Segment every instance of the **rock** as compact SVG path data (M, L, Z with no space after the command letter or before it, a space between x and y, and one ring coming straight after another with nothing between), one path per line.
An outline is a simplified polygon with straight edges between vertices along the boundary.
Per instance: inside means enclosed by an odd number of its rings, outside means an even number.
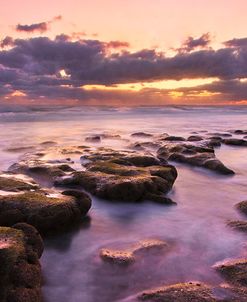
M56 177L60 177L66 175L67 171L68 172L76 171L68 165L64 163L60 164L50 162L47 162L39 160L27 159L14 164L10 166L9 171L13 173L23 173L35 178L36 177L43 177L49 180L53 181Z
M235 174L235 172L227 167L220 161L217 159L208 159L210 160L206 160L203 164L203 168L204 167L208 169L219 173L225 175L231 175Z
M100 252L100 256L103 261L108 262L113 264L124 265L128 265L134 262L135 261L134 257L132 253L127 251L121 251L105 249L102 249Z
M152 194L162 196L168 192L172 187L178 174L175 167L169 165L165 166L160 165L143 167L144 163L148 164L146 156L143 159L136 157L130 160L139 166L136 166L130 163L128 164L130 158L115 157L113 163L112 160L96 161L86 165L86 171L75 172L69 177L57 179L54 185L63 186L80 186L94 195L105 199L119 201L136 202L144 200ZM156 160L154 163L157 164Z
M18 153L22 152L26 152L30 151L34 149L34 146L21 146L23 147L18 147L8 148L4 150L8 152Z
M1 175L0 176L0 190L5 191L10 191L14 192L23 191L28 191L37 189L39 186L33 181L28 182L21 179L19 179L13 175L3 174Z
M31 251L35 252L38 255L39 259L42 255L44 248L44 244L42 239L37 229L30 225L25 223L18 223L12 226L15 229L20 230L24 233L25 239L26 242Z
M235 259L233 260L227 260L223 262L219 263L217 263L213 266L226 280L234 285L238 286L242 286L246 287L247 285L247 259Z
M171 285L165 286L155 289L147 291L142 293L138 296L138 300L144 301L161 302L214 302L218 301L214 297L212 291L210 287L202 283L196 282L190 282L186 283L182 283Z
M240 135L246 135L247 134L247 130L236 130L232 132L235 134Z
M134 132L136 133L132 133L131 136L136 137L141 137L145 138L148 137L152 137L153 135L148 133L142 132Z
M41 294L41 270L39 260L43 250L43 242L40 236L34 228L26 224L19 224L14 228L0 227L0 290L1 295L0 300L2 302L41 302L42 299Z
M53 141L43 141L45 142L41 142L40 145L43 146L52 146L57 145L57 142Z
M122 160L135 166L140 167L145 167L159 165L160 163L160 162L156 157L144 155L137 155L133 156L127 156L121 157Z
M170 143L166 144L160 148L157 152L157 156L160 160L165 159L163 160L173 161L177 162L184 163L194 166L201 167L211 170L224 175L231 175L235 172L228 168L220 161L215 157L214 150L209 146L206 141L206 145L200 145L181 143Z
M228 139L224 139L222 142L227 145L238 146L247 146L247 140L243 139L232 138Z
M187 139L187 141L201 141L204 139L200 136L196 135L191 135L193 136L189 136Z
M85 141L92 142L100 142L101 140L101 139L100 135L95 135L93 136L89 136L85 138Z
M207 142L208 144L208 146L213 148L216 147L220 147L221 145L221 140L217 139L212 139L212 138Z
M238 209L243 213L246 215L247 215L247 200L245 201L243 201L239 203L236 205L237 209Z
M232 137L232 134L228 133L225 133L215 132L213 133L208 133L208 135L218 136L223 137Z
M114 264L123 265L127 265L131 264L136 261L138 257L148 252L167 251L169 246L168 245L165 241L150 239L146 240L143 240L132 246L125 250L121 250L103 249L100 250L100 256L103 261L108 262Z
M162 140L169 141L185 141L185 138L178 136L168 136L166 137Z
M155 142L137 142L135 143L130 145L129 148L142 151L143 150L147 149L145 148L152 149L156 149L162 146L160 145L162 144Z
M228 226L235 230L241 231L242 232L246 232L247 234L247 221L242 221L236 220L238 221L232 221L228 222Z
M121 136L118 134L106 133L104 133L99 136L103 139L121 139Z
M19 222L25 222L31 224L43 233L55 230L60 230L70 226L77 222L79 222L82 216L86 215L91 205L91 198L85 193L73 190L71 191L65 191L63 195L52 191L48 193L42 191L38 192L27 192L0 196L0 225L5 226L9 226Z

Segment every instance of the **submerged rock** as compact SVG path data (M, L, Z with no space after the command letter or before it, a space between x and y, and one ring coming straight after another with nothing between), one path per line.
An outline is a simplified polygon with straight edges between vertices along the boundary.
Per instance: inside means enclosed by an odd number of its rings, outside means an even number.
M155 240L151 239L153 240L143 240L125 250L102 249L100 251L100 257L101 257L103 261L115 264L122 265L128 265L136 261L137 258L143 254L154 251L163 251L168 249L169 245L164 241L159 240Z
M6 195L0 195L0 225L5 226L10 226L19 222L25 222L34 226L40 231L45 232L62 229L71 225L80 220L82 216L86 215L91 206L91 198L85 193L71 190L73 191L65 191L64 194L60 194L53 192L47 193L42 191L36 192L23 192L15 194L11 193Z
M38 302L42 300L41 293L41 268L39 262L39 258L41 257L43 250L43 242L39 234L32 226L25 224L18 224L13 227L15 228L0 227L0 264L1 262L0 271L0 302Z
M148 137L152 137L153 135L148 133L142 132L134 132L136 133L132 133L131 136L136 137L141 137L145 138Z
M161 144L157 142L147 141L149 142L144 141L146 142L136 142L130 145L129 148L142 151L142 150L149 149L157 149L162 146L161 145Z
M233 133L239 135L246 135L247 134L247 130L241 130L237 129L239 130L230 131Z
M185 141L185 138L178 136L168 136L166 137L162 140L169 141Z
M222 142L227 145L238 146L247 146L247 140L243 139L231 138L227 139L224 139Z
M101 139L100 135L95 135L93 136L89 136L85 138L85 141L92 142L100 142L101 140Z
M194 135L190 136L186 139L189 141L202 141L203 139L203 137L197 135Z
M108 262L113 264L124 265L128 265L134 262L135 261L134 254L133 256L132 252L124 251L113 250L107 249L102 249L100 252L100 256L103 261Z
M196 282L189 282L187 283L182 283L166 286L143 292L138 296L138 300L144 301L161 302L215 302L217 301L213 295L212 291L210 287L202 283Z
M246 215L247 215L247 200L241 202L236 205L237 209L238 209L243 213Z
M228 222L228 226L232 228L233 229L243 232L247 233L247 221L243 221L237 220L236 221L232 221Z
M247 259L235 259L233 260L227 260L223 262L214 264L214 267L226 280L234 285L247 287Z

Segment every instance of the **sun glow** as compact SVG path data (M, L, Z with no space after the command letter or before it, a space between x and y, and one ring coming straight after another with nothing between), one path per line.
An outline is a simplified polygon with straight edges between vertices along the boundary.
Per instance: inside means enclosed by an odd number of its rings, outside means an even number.
M81 86L82 89L89 90L111 90L109 91L116 90L141 91L141 90L146 89L159 89L163 90L167 89L171 89L186 88L195 87L199 85L203 85L212 83L214 81L218 79L216 78L211 78L203 79L197 78L199 79L186 79L178 81L172 80L163 81L147 82L132 83L122 84L118 84L109 86L103 85L87 85Z

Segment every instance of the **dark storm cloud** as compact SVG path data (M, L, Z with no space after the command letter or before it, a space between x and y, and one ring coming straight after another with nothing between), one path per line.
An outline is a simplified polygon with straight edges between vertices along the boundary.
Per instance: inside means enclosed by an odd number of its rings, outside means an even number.
M36 23L28 25L18 24L16 27L16 31L23 32L31 33L34 32L38 32L42 33L47 31L49 30L49 26L54 22L59 21L63 18L60 15L55 17L52 20L45 22Z
M240 93L247 98L245 86L241 81L234 82L242 78L247 78L247 48L240 43L233 42L218 50L208 49L202 49L191 52L178 53L172 57L168 57L164 54L151 49L145 49L134 52L120 50L116 54L116 49L128 46L123 41L103 42L96 40L87 40L71 41L71 37L65 34L57 36L54 40L44 37L10 40L4 43L11 43L12 47L0 51L0 65L1 71L0 84L4 85L9 84L12 91L19 90L32 99L37 97L83 99L99 97L104 94L113 97L119 97L119 93L111 92L87 91L80 87L87 84L98 84L110 86L116 84L161 80L177 80L191 78L201 78L218 77L222 86L211 86L207 88L217 92L221 87L221 94L225 92L229 95L228 91L231 86L232 93L240 97ZM202 46L207 40L203 36L190 43L190 47ZM146 90L138 93L152 93ZM113 47L114 54L108 50ZM229 82L229 86L222 85ZM198 89L206 89L204 86ZM168 93L164 89L163 94Z

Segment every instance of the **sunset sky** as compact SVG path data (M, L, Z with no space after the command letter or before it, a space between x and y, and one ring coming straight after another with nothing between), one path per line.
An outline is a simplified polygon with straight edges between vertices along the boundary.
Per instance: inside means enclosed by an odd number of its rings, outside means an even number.
M50 1L10 0L1 2L0 19L0 104L55 104L96 105L124 105L207 104L213 105L226 104L247 104L247 21L246 16L247 0L152 0L94 0L88 1L70 0Z

